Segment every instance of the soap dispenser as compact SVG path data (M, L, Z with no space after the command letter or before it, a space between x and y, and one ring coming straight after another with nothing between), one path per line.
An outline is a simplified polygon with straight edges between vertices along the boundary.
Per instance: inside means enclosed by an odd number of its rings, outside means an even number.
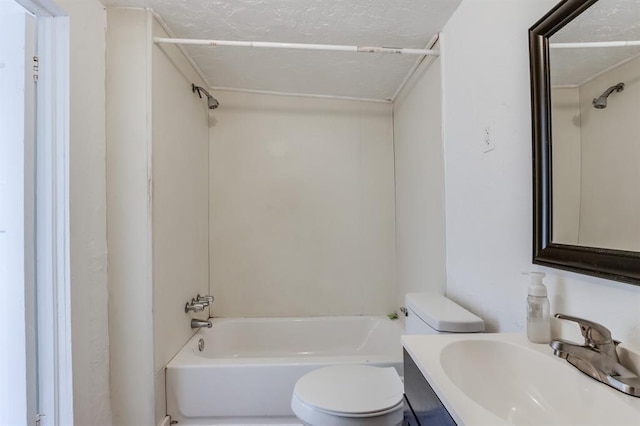
M547 288L542 284L542 279L546 274L539 272L529 272L530 284L528 289L527 308L527 336L529 341L533 343L550 343L550 305L547 296Z

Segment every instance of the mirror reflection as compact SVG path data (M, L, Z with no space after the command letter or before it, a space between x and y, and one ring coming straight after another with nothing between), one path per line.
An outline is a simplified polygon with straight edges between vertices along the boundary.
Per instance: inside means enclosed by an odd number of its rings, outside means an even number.
M633 251L640 251L640 0L600 0L552 36L549 47L552 110L552 241L555 243Z

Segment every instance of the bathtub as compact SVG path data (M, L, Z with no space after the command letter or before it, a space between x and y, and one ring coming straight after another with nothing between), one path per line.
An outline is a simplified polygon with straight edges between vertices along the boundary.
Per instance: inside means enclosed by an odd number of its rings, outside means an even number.
M215 424L217 420L233 418L289 418L293 416L290 406L291 395L296 381L307 372L327 365L353 363L395 367L402 376L402 347L400 339L403 329L401 322L381 316L352 316L346 317L212 319L213 328L199 330L166 367L167 413L180 424ZM204 340L204 349L199 350L199 340Z

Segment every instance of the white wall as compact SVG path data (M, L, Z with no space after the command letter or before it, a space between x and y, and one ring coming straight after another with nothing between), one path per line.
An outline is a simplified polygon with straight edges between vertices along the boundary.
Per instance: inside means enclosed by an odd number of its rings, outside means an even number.
M109 297L109 313L111 400L114 424L123 425L153 424L155 416L153 361L154 357L152 309L153 303L152 272L152 249L151 220L152 216L151 181L151 63L151 13L142 9L128 9L108 8L107 57L107 110L107 169Z
M208 309L196 315L186 315L182 309L186 301L198 295L208 294L209 283L208 228L208 146L208 113L206 99L201 99L191 90L191 83L201 86L205 85L177 48L170 45L161 47L154 45L152 49L152 128L153 211L153 284L154 371L156 386L156 424L166 414L164 390L164 367L194 333L190 326L190 317L208 318ZM154 35L162 37L168 36L154 19Z
M640 121L637 116L640 109L640 59L636 59L614 69L580 87L580 110L582 121L582 159L583 165L581 207L579 241L580 245L604 247L625 250L640 251L640 198L637 191L640 186L640 146L638 142L640 133ZM623 92L614 92L609 96L606 109L595 109L592 105L592 99L599 97L605 90L620 82L626 83Z
M105 39L106 17L103 5L98 0L55 0L70 17L70 225L72 339L74 414L74 424L79 425L112 425L110 401L109 374L109 351L107 301L106 187L105 178Z
M393 142L391 106L387 104L230 93L217 93L220 103L210 130L210 244L211 290L216 298L213 313L222 316L289 316L387 313L394 309L394 223Z
M527 29L555 4L556 0L467 0L461 4L445 28L443 36L444 118L447 260L447 295L486 319L490 331L523 331L524 327L527 280L519 272L533 269L547 271L552 311L581 316L603 323L612 330L614 337L631 346L640 347L640 287L608 281L532 265L532 211L531 124ZM482 129L490 121L494 122L496 149L484 155L480 148Z
M35 207L32 202L34 195L33 179L35 175L33 166L34 142L33 132L29 131L33 123L34 87L30 68L31 56L35 53L35 24L23 7L13 2L0 2L0 106L0 283L0 340L2 347L0 355L0 411L3 417L2 421L9 425L27 424L31 417L36 414L35 375L35 349L33 305L29 302L35 286L33 276L35 262L33 258L33 226Z
M394 133L396 200L396 226L397 300L398 306L404 306L404 295L409 292L429 290L444 294L445 288L445 238L444 195L444 164L442 138L441 62L439 58L432 61L425 61L412 80L405 88L394 104Z

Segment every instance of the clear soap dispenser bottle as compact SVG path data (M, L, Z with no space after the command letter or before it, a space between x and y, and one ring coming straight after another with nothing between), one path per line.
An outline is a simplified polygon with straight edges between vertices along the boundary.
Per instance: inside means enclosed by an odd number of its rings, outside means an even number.
M547 290L541 281L545 274L540 272L530 272L529 274L531 281L528 289L527 308L527 336L529 341L533 343L550 343L550 304L547 295Z

